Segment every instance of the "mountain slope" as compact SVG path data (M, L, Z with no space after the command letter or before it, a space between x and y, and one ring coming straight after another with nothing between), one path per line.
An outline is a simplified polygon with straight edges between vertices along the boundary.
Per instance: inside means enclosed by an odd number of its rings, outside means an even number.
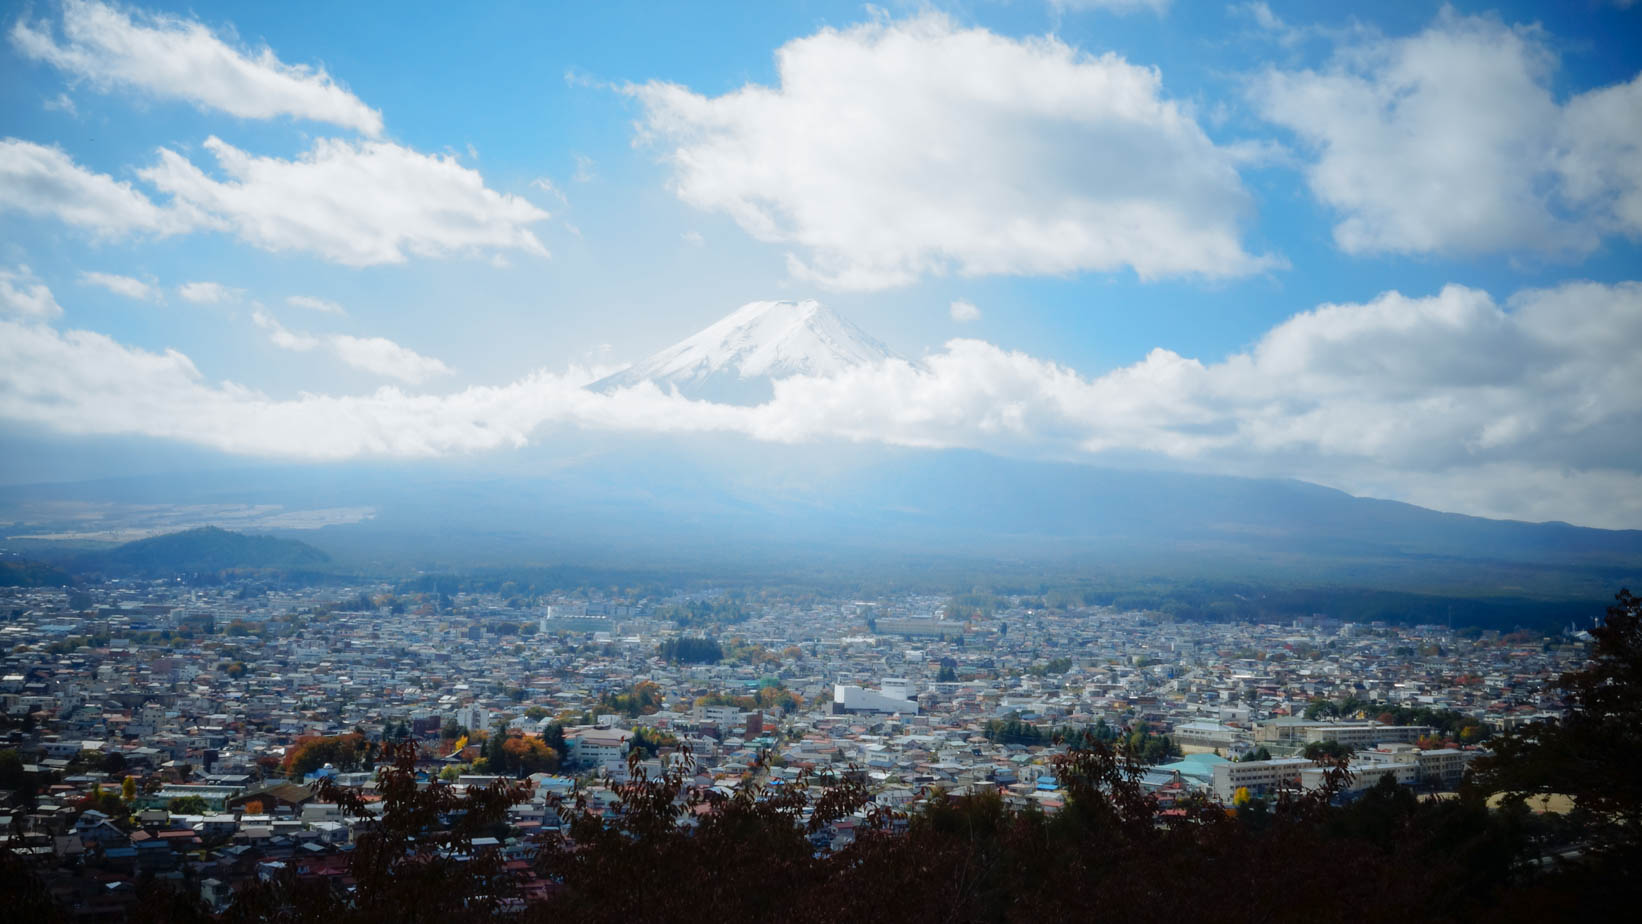
M773 381L795 375L833 375L853 367L874 363L894 355L887 347L817 301L763 301L750 303L699 332L618 373L589 385L593 390L607 392L648 381L694 399L741 404L759 403L773 396Z

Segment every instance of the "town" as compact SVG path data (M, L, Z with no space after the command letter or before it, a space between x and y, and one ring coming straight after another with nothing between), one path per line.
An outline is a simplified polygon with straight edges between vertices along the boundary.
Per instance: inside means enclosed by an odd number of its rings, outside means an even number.
M1563 713L1556 677L1583 662L1588 635L1345 622L1322 614L1281 624L1188 621L1037 596L908 594L863 600L806 592L564 590L549 593L412 591L390 584L296 588L125 580L78 588L7 588L0 597L0 707L0 823L61 904L85 919L124 917L141 881L167 881L220 911L248 884L284 876L348 888L348 852L374 821L324 798L327 783L372 795L388 744L414 743L420 785L462 791L506 778L528 784L494 837L484 838L534 889L529 861L542 838L561 836L561 807L570 796L606 811L632 773L653 777L682 762L700 789L779 788L814 772L846 773L866 786L873 807L908 813L939 794L995 792L1012 805L1056 813L1066 800L1051 763L1080 739L1113 741L1133 758L1140 785L1164 807L1195 797L1229 805L1321 788L1335 758L1351 772L1334 797L1345 801L1388 778L1427 797L1454 790L1493 734ZM810 838L819 851L837 850L851 841L866 809L825 825Z

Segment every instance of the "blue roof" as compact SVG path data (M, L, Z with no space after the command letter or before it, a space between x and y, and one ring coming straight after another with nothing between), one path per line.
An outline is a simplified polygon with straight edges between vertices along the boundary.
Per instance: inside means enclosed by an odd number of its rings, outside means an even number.
M1169 773L1173 772L1194 780L1205 781L1212 780L1214 763L1203 761L1195 761L1188 758L1168 764L1156 766L1152 770L1158 772Z

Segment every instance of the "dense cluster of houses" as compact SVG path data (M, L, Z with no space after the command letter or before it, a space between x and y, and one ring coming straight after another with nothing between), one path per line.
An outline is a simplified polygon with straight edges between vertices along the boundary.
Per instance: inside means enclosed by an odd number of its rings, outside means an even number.
M1584 651L1577 638L1455 632L1445 627L1340 624L1323 616L1283 625L1178 622L1095 607L1052 609L1008 597L984 612L943 614L944 598L913 595L867 601L774 596L741 607L735 622L682 627L664 616L692 598L648 601L586 592L528 599L489 593L406 599L385 586L265 592L152 583L79 590L7 589L0 598L0 813L10 848L38 865L61 900L88 918L121 916L143 876L173 879L219 907L248 882L274 876L322 878L346 889L349 851L372 822L319 799L321 778L372 792L374 750L347 766L292 767L292 753L318 738L418 741L423 785L485 785L499 768L484 765L486 737L558 735L552 767L532 767L530 794L491 843L535 890L550 886L527 875L534 846L560 826L554 799L578 790L597 811L633 767L651 774L687 754L696 786L785 785L811 771L848 771L867 783L878 805L905 809L939 791L993 790L1053 812L1064 798L1052 774L1056 729L1101 727L1116 735L1142 729L1171 738L1172 754L1148 767L1142 782L1164 802L1198 791L1229 801L1237 791L1320 785L1316 763L1299 755L1313 742L1351 745L1355 790L1389 775L1399 783L1451 789L1476 751L1472 742L1444 740L1437 729L1362 714L1305 718L1309 703L1336 700L1455 710L1499 728L1560 710L1552 680ZM669 663L657 647L682 633L711 635L724 654L716 663ZM855 818L817 833L818 850L850 840Z

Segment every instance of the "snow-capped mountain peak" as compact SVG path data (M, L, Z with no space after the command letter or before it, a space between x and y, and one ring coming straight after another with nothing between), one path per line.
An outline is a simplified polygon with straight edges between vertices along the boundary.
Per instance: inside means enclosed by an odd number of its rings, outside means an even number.
M895 355L882 344L815 300L751 302L697 333L624 370L589 386L606 392L648 380L665 389L672 386L687 397L733 403L761 402L773 395L773 381L795 375L830 376L856 366L874 363Z

